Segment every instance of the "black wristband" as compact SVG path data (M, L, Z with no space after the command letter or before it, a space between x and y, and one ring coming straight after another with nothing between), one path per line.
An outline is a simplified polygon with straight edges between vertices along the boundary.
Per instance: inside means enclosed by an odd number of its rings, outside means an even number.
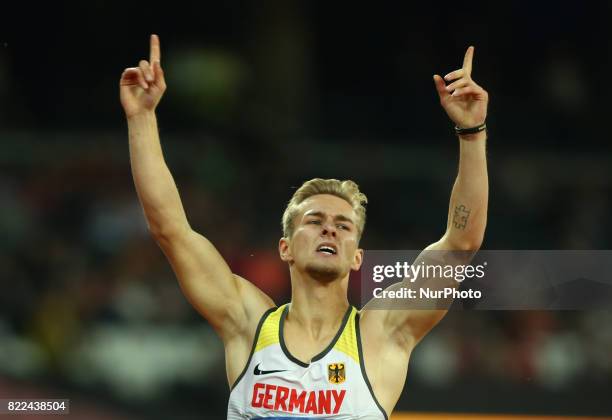
M486 123L473 127L469 128L460 128L456 126L455 126L454 130L456 135L460 135L475 134L486 130Z

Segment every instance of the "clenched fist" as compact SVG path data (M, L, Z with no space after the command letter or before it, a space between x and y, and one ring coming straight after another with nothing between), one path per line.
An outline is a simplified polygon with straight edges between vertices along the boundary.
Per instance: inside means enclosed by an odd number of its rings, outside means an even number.
M127 118L143 113L154 111L162 96L166 88L163 71L161 67L160 60L161 56L159 39L157 35L151 35L150 42L150 61L141 60L138 67L134 67L125 69L120 80L120 99Z

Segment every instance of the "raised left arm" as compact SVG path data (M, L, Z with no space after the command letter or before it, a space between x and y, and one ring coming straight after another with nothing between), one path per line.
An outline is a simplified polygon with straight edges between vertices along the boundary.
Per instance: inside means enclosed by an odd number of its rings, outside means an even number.
M425 248L412 265L429 264L454 265L469 264L471 258L480 247L483 241L487 218L488 196L488 178L486 156L486 129L470 134L459 134L460 152L458 173L451 193L446 230L441 239ZM462 68L449 73L443 78L434 74L434 82L443 108L458 129L468 130L483 126L487 116L488 93L471 79L472 60L475 47L469 47L465 55ZM394 309L367 311L368 305L364 306L363 322L378 325L383 337L394 341L409 354L412 349L446 314L449 301L441 309L436 302L432 302L429 309L410 309L400 310ZM425 287L430 285L434 288L459 286L455 280L433 279L408 279L390 286L387 291L405 287L411 288L417 285ZM445 253L436 251L474 251L461 253Z
M488 198L488 177L486 159L486 129L472 134L459 134L460 152L458 174L451 194L446 233L438 243L432 245L433 249L452 250L478 250L482 242L486 225ZM439 75L434 75L434 81L442 106L458 129L467 129L482 126L486 121L488 98L488 93L473 81L471 74L474 47L469 47L465 55L463 67L446 75L443 80ZM452 83L446 85L445 80Z
M430 245L418 256L412 265L453 265L468 264L471 258L482 243L487 219L488 181L486 161L486 131L468 130L477 127L482 128L486 118L488 94L470 78L474 47L469 47L465 55L463 67L446 75L444 79L435 74L434 81L443 107L457 128L477 132L459 135L460 151L458 174L451 194L446 232L439 241ZM374 393L388 414L392 411L404 386L409 357L414 347L446 314L449 301L441 307L437 302L426 302L426 309L393 309L392 304L385 310L370 309L368 303L361 312L360 323L364 361ZM455 280L422 278L418 279L405 279L385 289L411 288L415 285L423 287L458 287ZM469 252L440 252L436 251L473 251Z
M487 218L488 196L488 178L486 156L486 120L488 100L488 93L471 78L474 47L470 45L465 54L462 68L447 74L444 78L434 74L434 81L442 106L458 131L478 131L470 134L459 134L460 152L458 174L453 187L450 199L446 232L439 241L428 246L417 258L414 264L431 260L436 264L452 265L469 264L471 258L480 247L483 241ZM415 345L445 316L450 301L446 301L441 309L417 309L401 311L390 311L387 321L391 331L395 330L403 341ZM458 287L458 283L452 279L449 285L439 279L425 279L426 283L432 284L435 289L445 286ZM438 261L445 254L434 251L474 251L470 253L447 253L446 261Z

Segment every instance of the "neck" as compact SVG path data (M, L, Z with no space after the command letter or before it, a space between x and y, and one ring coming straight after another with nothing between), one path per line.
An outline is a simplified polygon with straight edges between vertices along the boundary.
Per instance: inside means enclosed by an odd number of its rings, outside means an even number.
M298 324L310 337L317 338L323 335L336 332L349 305L347 294L349 276L329 282L322 282L314 279L304 273L300 273L291 269L292 297L287 319Z

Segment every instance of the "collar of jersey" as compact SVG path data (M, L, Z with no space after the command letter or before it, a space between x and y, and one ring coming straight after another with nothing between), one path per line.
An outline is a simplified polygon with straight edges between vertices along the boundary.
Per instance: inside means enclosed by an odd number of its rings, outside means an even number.
M304 362L296 358L290 353L285 344L284 337L284 324L288 311L290 305L288 304L283 309L280 320L279 331L279 342L282 350L287 358L298 365L304 367L309 367L311 362L315 362L321 359L333 348L343 332L352 311L352 307L350 304L344 316L340 326L336 334L328 346L321 352L312 358L310 363Z

